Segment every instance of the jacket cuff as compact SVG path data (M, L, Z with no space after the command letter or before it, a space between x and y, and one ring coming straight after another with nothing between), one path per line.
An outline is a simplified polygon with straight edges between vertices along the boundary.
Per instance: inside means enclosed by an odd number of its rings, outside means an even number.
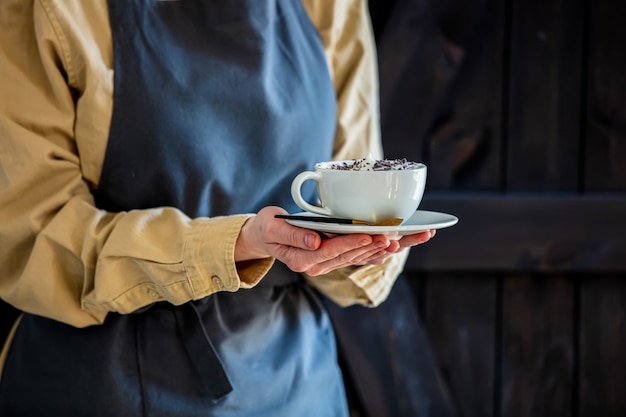
M245 214L193 220L193 231L185 242L183 266L192 292L193 299L200 299L219 291L227 291L234 292L241 288L250 288L254 286L263 278L274 262L273 258L262 259L238 264L234 260L234 253L236 241L244 224L253 215Z

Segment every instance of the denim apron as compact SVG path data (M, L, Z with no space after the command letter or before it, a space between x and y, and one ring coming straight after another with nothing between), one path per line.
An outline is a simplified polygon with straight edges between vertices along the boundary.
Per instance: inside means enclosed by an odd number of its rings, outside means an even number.
M108 0L115 59L114 103L109 140L96 200L98 207L112 212L173 205L192 217L255 212L266 205L279 205L292 212L297 210L290 198L290 182L297 173L330 158L336 121L335 97L319 37L299 0ZM331 322L317 295L279 261L256 288L233 293L223 292L178 307L159 302L131 315L109 314L103 325L80 329L28 314L23 317L7 359L0 391L0 415L171 416L217 416L322 417L347 416L347 407Z

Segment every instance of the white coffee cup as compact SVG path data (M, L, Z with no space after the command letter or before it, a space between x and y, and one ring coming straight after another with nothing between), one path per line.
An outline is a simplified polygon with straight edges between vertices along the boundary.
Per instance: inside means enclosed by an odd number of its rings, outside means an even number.
M370 161L364 159L354 160L321 162L314 165L315 170L302 172L295 177L292 183L291 192L294 201L302 210L321 215L364 221L374 223L396 218L407 219L414 214L421 202L425 188L427 168L424 164L407 162L403 160L388 160ZM301 194L301 187L306 180L316 181L316 188L321 206L315 206L305 201ZM387 163L392 169L371 169L373 162ZM367 162L368 167L362 168L363 160ZM358 164L361 168L349 168Z

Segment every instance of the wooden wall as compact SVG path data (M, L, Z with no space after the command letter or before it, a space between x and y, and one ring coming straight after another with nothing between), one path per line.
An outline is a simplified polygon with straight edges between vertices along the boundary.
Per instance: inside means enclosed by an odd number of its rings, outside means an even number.
M431 366L404 364L404 380L395 384L406 387L407 378L417 378L422 384L399 395L399 401L416 402L415 407L399 407L387 415L504 417L513 416L626 416L626 22L626 1L617 0L369 0L379 50L383 133L387 157L402 157L425 162L430 169L424 208L457 214L460 224L440 231L433 241L413 250L405 274L417 313L412 323L388 333L424 331L407 352L430 359Z

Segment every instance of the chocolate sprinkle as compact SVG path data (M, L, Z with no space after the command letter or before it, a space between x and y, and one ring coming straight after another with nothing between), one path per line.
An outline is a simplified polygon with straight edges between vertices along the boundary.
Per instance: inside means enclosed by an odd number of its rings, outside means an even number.
M329 165L329 168L335 170L370 171L408 170L420 168L421 164L414 162L407 161L407 158L398 159L394 159L372 160L363 158L360 159L336 162Z

